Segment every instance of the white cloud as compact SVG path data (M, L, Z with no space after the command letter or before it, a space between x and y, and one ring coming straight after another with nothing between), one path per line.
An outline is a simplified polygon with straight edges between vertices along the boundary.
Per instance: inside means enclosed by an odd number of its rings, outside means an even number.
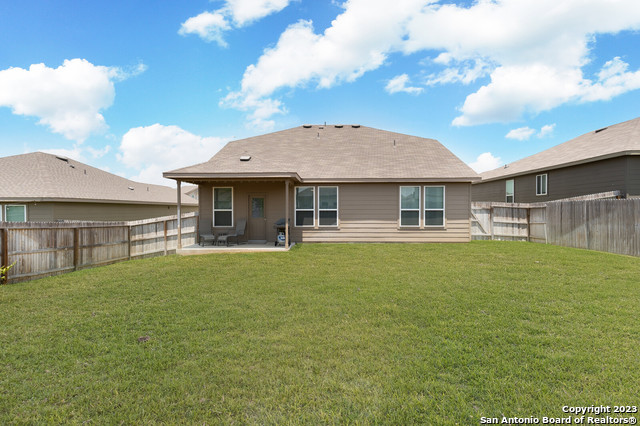
M223 37L224 32L234 28L240 28L248 25L273 13L279 12L289 4L291 0L226 0L226 4L222 8L212 12L206 11L183 22L179 31L180 35L196 34L204 40L209 42L214 41L218 43L222 48L228 46Z
M522 127L520 128L514 129L508 132L506 136L505 137L509 139L514 139L522 141L524 140L528 140L535 132L535 130L528 127Z
M588 102L607 99L640 87L640 71L629 71L628 66L619 57L607 62L593 81L583 75L583 67L593 59L590 51L598 34L640 29L640 11L635 0L480 0L467 7L443 3L436 0L397 0L391 9L387 0L348 0L343 3L344 10L322 34L315 33L311 21L301 21L285 29L275 47L266 49L256 63L246 68L239 91L233 93L234 99L245 98L255 100L274 98L278 90L314 85L318 88L330 88L337 84L352 82L365 73L383 65L392 53L435 52L436 56L427 66L445 68L427 75L426 85L461 83L468 84L490 76L490 81L466 98L453 125L473 125L492 122L509 122L528 114L536 114L569 102Z
M231 28L225 17L221 14L216 12L204 12L196 16L189 18L180 26L179 35L196 34L206 41L215 41L222 47L226 47L227 45L223 38L223 32Z
M388 82L385 88L386 91L390 94L401 92L412 94L420 94L423 90L423 88L408 86L407 87L407 83L409 83L409 78L407 74L403 74L397 76L390 80Z
M168 184L172 183L162 177L161 173L193 164L194 158L207 161L224 146L227 141L216 137L204 137L196 135L184 130L177 126L165 126L158 123L151 126L132 128L124 135L119 149L118 160L126 166L135 170L137 174L130 179L147 183Z
M476 161L468 165L477 173L480 173L500 167L501 163L501 157L495 157L489 152L480 154L477 158Z
M543 138L552 134L555 128L556 124L554 124L556 123L548 125L544 125L538 133L537 136L539 138Z
M81 143L92 134L104 131L107 127L101 112L113 104L115 93L114 83L143 72L146 68L142 63L129 72L115 67L96 66L83 59L66 60L57 68L50 68L43 64L32 64L29 69L11 68L0 71L0 106L11 107L13 114L38 117L38 124L48 126L52 132L61 134L68 139Z
M521 127L509 131L505 137L509 139L513 139L523 141L528 140L535 134L536 134L536 130L529 127ZM544 125L536 135L538 138L543 138L552 134L555 128L556 124L552 124L548 125Z

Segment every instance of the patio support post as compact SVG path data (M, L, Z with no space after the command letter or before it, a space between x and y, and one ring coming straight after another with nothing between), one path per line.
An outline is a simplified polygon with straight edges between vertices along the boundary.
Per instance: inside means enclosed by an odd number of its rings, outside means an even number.
M285 248L288 249L289 247L289 181L285 179Z
M181 181L177 179L177 247L178 249L182 249L181 231Z

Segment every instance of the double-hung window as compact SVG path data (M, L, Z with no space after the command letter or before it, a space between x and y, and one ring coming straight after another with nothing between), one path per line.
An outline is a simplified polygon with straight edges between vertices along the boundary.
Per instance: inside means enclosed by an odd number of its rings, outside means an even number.
M4 211L4 221L9 222L26 222L26 205L6 205Z
M233 227L233 189L231 188L219 187L221 188L214 188L213 199L213 227Z
M318 206L319 226L338 226L338 186L318 186Z
M302 186L295 188L295 226L300 227L314 227L315 197L314 186Z
M444 186L424 186L424 206L425 210L424 217L424 226L437 226L441 227L444 226L445 208L445 190Z
M547 174L536 175L536 195L538 196L543 195L547 195Z
M400 186L400 226L407 227L420 227L420 186Z
M512 179L508 179L510 180L506 180L506 189L505 187L506 193L506 202L509 203L513 203L514 201L514 180Z

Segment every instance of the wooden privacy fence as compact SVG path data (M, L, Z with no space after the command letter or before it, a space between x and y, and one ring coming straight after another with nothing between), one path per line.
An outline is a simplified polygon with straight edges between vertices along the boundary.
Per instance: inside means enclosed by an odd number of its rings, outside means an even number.
M635 256L640 256L640 199L620 200L566 201L549 202L546 207L548 240L550 244L595 250Z
M157 218L126 222L28 222L18 223L0 222L0 265L16 264L8 271L7 282L11 283L29 280L117 262L130 259L163 255L174 253L178 244L177 215ZM197 213L182 214L182 224L181 236L183 246L193 244L197 241L198 225Z
M472 206L472 239L479 240L485 239L496 240L513 240L517 241L546 242L546 204L542 203L530 204L516 203L474 202Z
M592 200L560 201L533 204L472 202L472 239L515 240L546 243L563 246L588 249L635 256L640 256L640 199L596 199Z

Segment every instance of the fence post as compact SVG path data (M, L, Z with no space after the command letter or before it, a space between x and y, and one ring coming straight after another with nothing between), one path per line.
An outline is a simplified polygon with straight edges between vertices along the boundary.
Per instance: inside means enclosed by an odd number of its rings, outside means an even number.
M9 230L5 228L1 228L0 231L1 244L0 261L0 266L8 266L8 238L7 234ZM9 271L7 271L3 279L0 284L5 284L8 280Z
M491 240L494 240L494 209L493 204L491 204L490 209L490 226Z
M74 271L78 270L79 260L79 229L77 228L73 228L73 248L74 252L73 261Z
M167 256L168 252L168 227L167 220L164 220L164 256Z
M130 224L127 228L127 232L128 238L127 236L128 244L128 260L131 260L132 258L131 252L132 246L131 228Z
M531 222L530 207L527 207L526 209L527 231L527 242L531 242Z

